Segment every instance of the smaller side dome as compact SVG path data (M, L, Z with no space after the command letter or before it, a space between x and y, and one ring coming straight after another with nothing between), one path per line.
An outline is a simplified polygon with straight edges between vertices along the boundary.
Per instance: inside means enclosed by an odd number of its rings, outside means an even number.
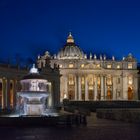
M136 60L132 54L130 52L127 57L123 59L126 61L131 62L135 62Z

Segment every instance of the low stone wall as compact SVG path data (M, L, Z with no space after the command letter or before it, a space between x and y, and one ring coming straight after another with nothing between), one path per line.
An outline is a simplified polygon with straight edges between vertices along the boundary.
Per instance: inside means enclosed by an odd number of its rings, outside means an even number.
M123 121L136 123L140 123L140 109L97 109L96 112L98 114L96 114L98 118L101 118L114 120Z
M90 110L85 108L80 107L82 108L79 107L78 109L76 106L65 106L64 109L65 111L73 113L77 113L78 112L80 114L88 116L87 115L89 116L90 114Z
M98 109L103 108L107 109L112 108L125 108L123 109L128 108L140 108L140 101L124 101L126 100L119 101L121 100L117 101L113 100L114 101L70 101L66 99L63 102L64 107L68 107L72 109L73 108L77 109L81 108L91 110L89 111L95 112L97 108Z

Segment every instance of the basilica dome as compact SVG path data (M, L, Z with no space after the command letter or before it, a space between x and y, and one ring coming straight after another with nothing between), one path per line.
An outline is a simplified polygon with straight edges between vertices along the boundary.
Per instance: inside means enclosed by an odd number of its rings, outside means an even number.
M72 36L70 32L68 38L67 36L67 41L63 48L59 51L58 55L57 55L59 59L83 59L84 57L84 53L83 52L74 42L73 36Z

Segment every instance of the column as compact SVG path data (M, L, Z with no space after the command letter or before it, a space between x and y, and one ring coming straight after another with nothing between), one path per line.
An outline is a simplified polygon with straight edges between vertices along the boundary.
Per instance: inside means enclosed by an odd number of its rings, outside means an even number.
M61 76L59 81L60 85L59 88L60 86L60 102L64 101L62 100L65 99L64 90L64 81L65 83L64 79L65 81L64 76Z
M78 76L78 97L79 95L78 100L81 100L81 78L82 77Z
M1 102L0 106L2 107L0 108L4 108L4 98L3 85L3 80L4 79L0 78L0 82L2 86L1 89L1 97L2 95L1 99L0 103Z
M52 108L52 94L54 94L53 83L53 81L50 82L46 84L48 84L48 91L50 94L48 98L47 99L47 108ZM50 91L51 91L51 92L50 93Z
M75 100L77 100L77 96L78 88L77 83L78 85L78 78L76 74L75 77Z
M104 98L104 78L105 77L101 76L101 100L105 99Z
M68 95L68 84L67 86L68 80L66 79L68 79L66 75L64 78L65 83L64 81L64 94L66 94L66 98L68 99L69 98Z
M134 76L134 81L133 83L134 87L134 94L133 98L134 100L138 100L138 76L136 76L138 75Z
M86 100L90 99L88 97L88 88L87 77L85 77L85 100Z
M114 75L113 80L113 100L116 100L116 93L117 95L116 90L116 77Z
M13 109L16 105L16 81L17 80L13 79Z
M107 88L106 84L107 80L107 77L105 75L104 80L104 100L107 100Z
M122 82L123 86L123 98L124 100L128 100L128 91L127 80L127 76L123 76L123 84Z
M5 108L6 106L6 97L7 99L6 94L6 79L4 77L2 81L3 85L2 83L2 88L3 94L2 92L3 96L2 94L3 98L3 104L2 108Z
M95 82L94 95L94 100L97 100L97 75L95 78Z
M7 94L6 92L7 100L7 106L6 104L7 108L10 108L10 80L11 79L7 78Z

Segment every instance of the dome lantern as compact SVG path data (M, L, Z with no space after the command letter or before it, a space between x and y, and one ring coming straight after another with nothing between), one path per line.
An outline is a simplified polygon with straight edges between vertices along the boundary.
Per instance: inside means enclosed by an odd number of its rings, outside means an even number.
M69 36L67 38L67 43L74 43L74 40L72 35L70 31L69 33Z

